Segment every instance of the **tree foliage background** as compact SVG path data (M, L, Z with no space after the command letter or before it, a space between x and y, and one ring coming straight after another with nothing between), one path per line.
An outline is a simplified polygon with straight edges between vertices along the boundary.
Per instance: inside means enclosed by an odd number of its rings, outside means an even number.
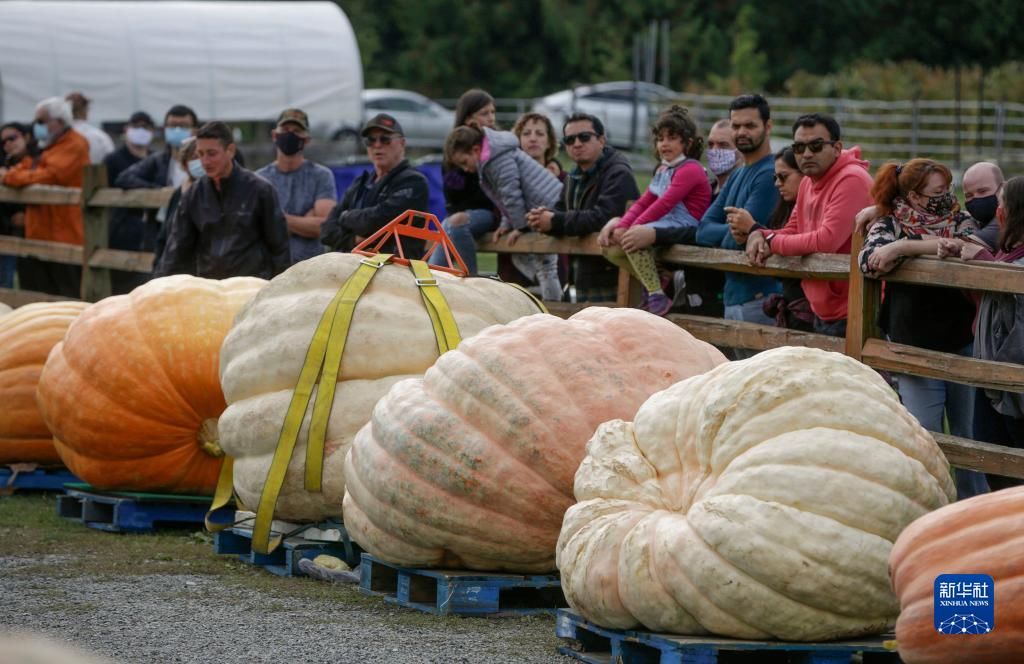
M953 70L963 71L964 97L973 96L984 71L987 97L1024 101L1020 61L1024 61L1024 41L1015 34L1024 17L1024 3L1014 0L931 1L909 0L639 0L627 3L593 0L339 0L355 29L362 55L366 87L397 87L417 90L432 97L455 97L469 87L480 86L501 97L535 97L580 83L631 78L633 36L654 20L670 21L670 87L694 91L732 93L742 90L833 96L845 95L882 98L953 97Z

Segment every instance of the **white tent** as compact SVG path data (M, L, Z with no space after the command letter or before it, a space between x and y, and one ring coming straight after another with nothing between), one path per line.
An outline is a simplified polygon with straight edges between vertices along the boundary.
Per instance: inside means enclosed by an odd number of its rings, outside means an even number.
M92 100L88 120L93 124L125 121L133 111L145 110L159 123L167 109L176 103L194 107L201 120L218 119L229 121L274 120L283 108L297 106L309 113L311 124L323 131L359 126L361 114L362 66L354 32L345 14L333 2L93 2L0 0L0 119L30 121L38 100L79 90Z

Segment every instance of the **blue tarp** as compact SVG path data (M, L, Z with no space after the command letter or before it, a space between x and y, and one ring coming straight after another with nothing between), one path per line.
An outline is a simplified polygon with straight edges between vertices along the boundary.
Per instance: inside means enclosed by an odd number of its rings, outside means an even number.
M426 212L431 212L440 220L445 219L445 203L443 193L443 184L440 162L427 162L414 167L427 178L429 186L429 208ZM364 172L373 169L369 163L361 163L330 167L334 175L339 201L344 193L355 179Z

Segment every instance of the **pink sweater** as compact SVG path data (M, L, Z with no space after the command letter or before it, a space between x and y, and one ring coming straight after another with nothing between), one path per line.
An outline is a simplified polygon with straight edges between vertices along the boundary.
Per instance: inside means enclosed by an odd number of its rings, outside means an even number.
M648 188L643 195L630 207L617 224L618 228L628 228L636 224L647 224L661 219L677 204L682 203L693 217L699 221L711 203L711 191L704 170L696 160L690 160L678 167L673 174L672 179L664 195L659 197Z
M844 151L822 178L815 181L806 176L800 184L796 205L786 225L778 231L771 243L771 253L783 256L802 256L814 253L850 253L852 232L856 213L873 203L869 193L872 183L867 161L861 159L859 146ZM848 282L844 280L817 280L803 279L801 284L813 312L823 320L831 322L847 317Z

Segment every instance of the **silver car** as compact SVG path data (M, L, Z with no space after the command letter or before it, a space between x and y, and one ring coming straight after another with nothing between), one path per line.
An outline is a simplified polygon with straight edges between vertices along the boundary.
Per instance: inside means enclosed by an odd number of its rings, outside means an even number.
M419 148L443 148L444 142L454 123L454 112L416 92L396 89L367 89L362 92L364 122L378 113L384 112L393 116L402 125L408 147Z
M549 116L559 135L565 120L574 112L588 113L599 118L604 123L607 139L613 146L627 148L641 146L648 144L649 128L656 115L678 97L679 93L657 84L642 82L636 84L637 102L635 144L633 127L634 119L633 105L634 85L633 81L617 81L577 87L573 90L562 90L535 101L533 111Z

